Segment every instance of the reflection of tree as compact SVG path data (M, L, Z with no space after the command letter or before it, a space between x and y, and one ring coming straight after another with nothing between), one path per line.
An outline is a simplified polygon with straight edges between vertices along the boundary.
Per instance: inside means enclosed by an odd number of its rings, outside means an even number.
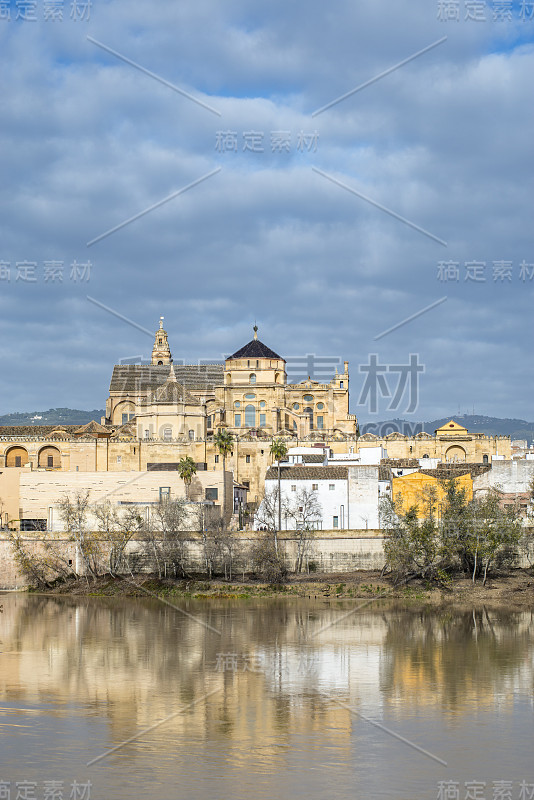
M532 612L490 611L484 608L468 611L391 611L383 615L388 629L384 643L384 657L381 675L381 689L389 699L402 695L405 700L411 696L419 703L423 694L446 708L455 708L465 703L467 696L485 693L492 700L496 692L505 691L512 686L527 658L531 659L534 649L528 627L532 619Z

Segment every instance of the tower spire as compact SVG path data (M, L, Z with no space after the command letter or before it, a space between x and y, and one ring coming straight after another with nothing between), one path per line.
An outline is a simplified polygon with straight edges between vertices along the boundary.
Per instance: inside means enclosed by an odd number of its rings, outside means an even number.
M168 335L163 326L164 317L161 315L159 322L159 328L156 332L151 361L153 365L167 365L172 363L172 358L168 340Z

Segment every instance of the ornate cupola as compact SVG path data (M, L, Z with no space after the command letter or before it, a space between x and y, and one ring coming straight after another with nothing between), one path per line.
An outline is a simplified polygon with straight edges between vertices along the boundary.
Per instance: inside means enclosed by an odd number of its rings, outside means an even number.
M163 328L163 324L164 316L160 317L159 328L156 332L155 336L155 340L152 352L152 365L167 365L172 363L172 358L170 348L168 342L168 334Z

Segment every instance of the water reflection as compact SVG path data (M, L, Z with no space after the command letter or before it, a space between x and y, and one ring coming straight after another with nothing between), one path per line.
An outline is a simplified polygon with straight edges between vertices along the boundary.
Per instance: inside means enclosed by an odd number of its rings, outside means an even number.
M494 751L506 759L507 767L531 769L523 748L532 732L533 643L531 611L423 611L371 606L322 631L350 608L349 604L294 600L236 601L184 601L182 606L193 618L152 600L92 598L82 599L3 595L4 612L0 617L0 748L6 768L14 775L22 768L41 775L52 768L87 775L86 762L191 703L196 704L95 766L91 776L100 797L120 798L135 785L151 786L152 797L166 797L171 785L175 796L212 797L216 786L217 796L301 796L350 796L355 781L373 796L435 797L440 768L374 729L323 695L334 697L443 755L461 774L475 763L489 775ZM489 724L505 726L504 713L513 721L509 750L503 751L501 730L473 745L473 708L477 727L486 712ZM472 752L469 765L464 755L467 741ZM179 792L172 776L179 770L181 777Z

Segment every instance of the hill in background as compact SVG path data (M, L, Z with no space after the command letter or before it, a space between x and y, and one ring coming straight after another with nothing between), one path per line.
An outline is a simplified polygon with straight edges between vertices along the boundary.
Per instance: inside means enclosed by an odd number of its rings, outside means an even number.
M0 425L5 426L58 425L84 425L93 420L100 422L101 417L106 413L103 409L90 411L65 408L57 408L46 411L40 411L21 413L13 413L0 416Z
M410 436L422 431L433 434L435 430L445 424L452 418L464 426L471 432L478 432L493 436L498 435L509 436L513 439L526 439L530 444L534 438L534 422L511 418L504 419L479 415L453 415L422 423L399 419L360 423L360 434L368 432L383 435L397 431ZM95 419L98 423L105 412L102 408L89 411L65 408L56 408L43 411L20 413L13 413L0 416L0 425L19 426L44 425L83 425Z

